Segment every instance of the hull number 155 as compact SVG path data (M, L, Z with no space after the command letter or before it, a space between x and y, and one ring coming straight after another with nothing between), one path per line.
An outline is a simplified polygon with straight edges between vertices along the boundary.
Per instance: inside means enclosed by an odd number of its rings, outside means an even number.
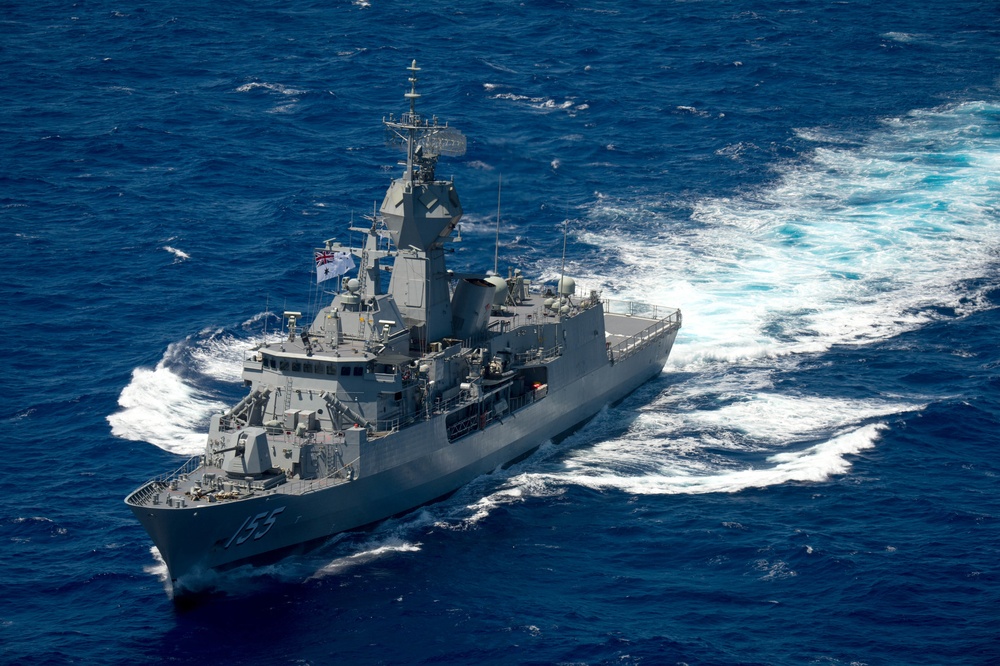
M264 536L271 528L275 523L278 515L284 511L286 507L278 507L269 513L265 511L254 516L248 516L240 527L229 539L223 548L228 549L234 542L238 546L244 543L252 537L254 540L258 540Z

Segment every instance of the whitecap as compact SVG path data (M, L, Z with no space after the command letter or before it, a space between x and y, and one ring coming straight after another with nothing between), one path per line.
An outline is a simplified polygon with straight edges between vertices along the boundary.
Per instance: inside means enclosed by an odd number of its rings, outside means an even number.
M756 467L738 467L730 461L728 465L699 456L673 456L654 450L624 452L608 457L605 442L594 449L598 455L605 454L604 461L586 459L594 454L590 450L567 460L567 471L525 474L511 482L545 486L578 485L598 490L612 489L636 495L677 494L734 493L751 488L760 488L792 482L824 482L833 476L846 473L851 466L849 456L874 447L879 433L886 426L878 424L869 424L836 436L824 442L799 451L774 454ZM638 460L627 460L629 455L638 456ZM625 470L631 464L634 468L630 474Z
M247 356L248 351L261 340L251 340L241 339L231 334L225 334L220 332L204 340L190 350L190 355L195 364L195 369L199 372L218 381L237 383L242 380L242 365ZM278 337L272 337L271 341L276 341Z
M127 440L148 442L173 453L184 455L198 454L205 446L205 434L198 428L206 426L210 414L223 409L225 405L188 385L161 361L155 368L136 368L133 372L131 381L122 391L118 401L121 410L107 417L113 435Z
M186 260L190 258L189 254L183 251L168 245L162 247L162 249L174 255L175 259L174 263L179 263Z
M205 431L210 415L225 408L225 403L185 380L176 370L183 368L189 357L195 361L191 371L223 381L238 381L239 360L249 343L235 340L232 336L210 336L195 343L189 339L169 345L163 356L154 368L142 367L134 369L129 384L124 387L117 402L121 409L107 417L113 435L132 441L145 441L170 452L182 455L194 455L204 449Z
M901 43L911 43L920 41L927 36L925 35L920 35L912 33L900 32L886 32L881 35L883 38Z
M263 321L276 316L270 312L260 312L241 324L242 336L223 329L207 328L184 340L170 344L155 367L139 367L133 370L130 382L123 388L118 401L120 410L107 417L114 436L133 441L145 441L165 450L182 455L194 455L203 449L210 415L225 409L227 405L218 393L198 386L227 385L235 387L242 383L243 362L256 344L266 341L275 342L280 336L278 330L268 331L266 336L257 329Z
M482 58L480 58L480 62L481 62L492 69L502 72L512 74L517 74L516 70L510 68L506 66L495 63Z
M514 101L522 101L529 100L538 102L542 101L542 98L533 98L523 95L512 93L500 93L489 98L494 99L500 99Z
M696 108L696 107L684 105L680 105L676 107L677 110L697 116L702 117L708 117L710 114L707 112Z
M389 555L400 553L411 553L421 551L421 544L409 542L396 536L389 536L363 546L361 550L342 556L338 557L327 563L309 577L308 580L317 580L333 576L341 575L356 567L365 565Z
M539 96L530 96L509 92L504 93L500 93L490 96L490 99L505 100L516 102L527 102L530 107L540 111L557 110L573 110L576 103L573 98L568 98L562 101L558 101L552 98Z
M290 88L280 84L275 83L261 82L253 81L242 85L236 88L236 92L247 92L259 89L263 89L279 93L285 95L298 95L305 94L305 90Z
M294 104L287 104L285 105L281 105L268 110L268 113L288 113L295 109Z

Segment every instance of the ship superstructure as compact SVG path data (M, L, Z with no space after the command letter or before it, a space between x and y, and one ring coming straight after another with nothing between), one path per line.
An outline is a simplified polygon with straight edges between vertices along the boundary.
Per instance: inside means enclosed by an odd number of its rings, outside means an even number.
M242 370L248 394L238 405L211 419L205 451L172 473L148 481L125 499L151 536L178 587L183 590L185 577L201 568L226 568L380 520L444 496L476 477L518 458L594 415L604 405L620 399L662 370L682 320L676 309L602 299L596 291L578 296L574 280L563 276L555 285L535 286L519 272L458 275L445 268L445 248L463 213L454 182L436 178L437 158L465 153L465 137L457 129L417 114L416 63L410 65L409 111L382 120L392 142L403 148L406 158L403 175L392 181L359 249L329 241L316 253L318 277L331 272L342 288L307 324L300 312L287 311L281 341L263 342L250 351ZM391 260L392 268L387 291L381 274Z

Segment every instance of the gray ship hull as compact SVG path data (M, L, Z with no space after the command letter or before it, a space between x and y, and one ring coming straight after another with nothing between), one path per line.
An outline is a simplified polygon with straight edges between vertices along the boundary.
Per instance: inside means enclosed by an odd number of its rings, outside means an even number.
M323 482L315 482L316 490L279 487L270 492L226 503L195 505L179 509L135 501L149 488L145 485L125 500L151 536L166 564L177 591L185 590L185 579L197 580L199 570L225 568L382 520L446 496L476 478L528 453L546 441L586 421L606 405L618 401L661 372L677 333L677 327L666 329L620 361L599 368L559 388L537 402L458 441L448 442L443 419L430 420L394 434L393 447L402 450L427 449L427 441L433 443L429 452L375 474L323 487Z
M405 171L389 185L378 213L366 218L371 226L350 228L365 235L361 247L330 241L314 252L317 284L340 277L333 299L316 313L310 326L299 311L284 311L281 336L255 345L244 358L242 378L250 393L230 410L212 417L203 454L173 473L149 481L125 499L154 541L178 590L199 587L197 573L261 559L396 515L440 498L584 422L609 403L616 402L662 370L682 321L679 310L638 303L604 300L596 289L578 295L575 280L563 274L555 285L536 285L511 266L505 279L494 270L460 275L446 269L446 248L464 212L454 182L435 176L438 157L462 155L467 140L456 128L416 113L416 62L409 67L409 112L382 119L391 142L406 152Z

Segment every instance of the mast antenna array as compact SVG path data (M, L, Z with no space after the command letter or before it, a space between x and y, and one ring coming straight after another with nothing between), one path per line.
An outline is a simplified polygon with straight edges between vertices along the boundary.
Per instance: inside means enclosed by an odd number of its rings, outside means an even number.
M435 115L429 120L421 117L415 110L416 100L421 96L416 91L417 73L420 69L414 59L408 69L411 73L409 80L412 88L404 95L410 102L410 111L396 118L391 114L383 122L386 127L386 143L407 153L407 175L425 181L434 180L434 167L439 156L461 156L466 152L467 140L465 134L445 123L441 125Z

